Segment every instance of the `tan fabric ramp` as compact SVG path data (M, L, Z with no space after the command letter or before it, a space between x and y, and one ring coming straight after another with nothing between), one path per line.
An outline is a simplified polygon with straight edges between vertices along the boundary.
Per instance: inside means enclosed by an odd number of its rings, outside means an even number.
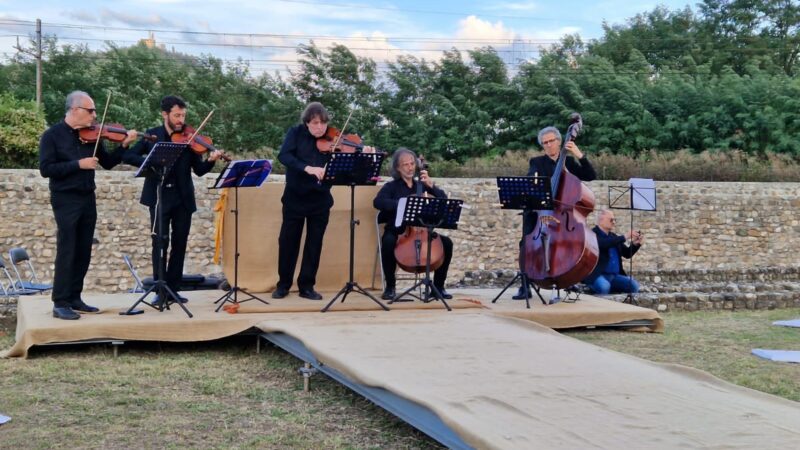
M277 282L278 238L282 220L282 198L284 183L266 183L260 188L239 188L239 286L254 292L273 291ZM350 187L336 186L332 189L334 202L324 240L316 287L318 291L339 290L349 278ZM374 223L377 212L371 204L380 188L376 186L360 186L355 189L355 219L361 221L355 232L355 281L365 288L371 286L377 241L377 235ZM234 218L230 211L236 199L231 191L226 212L223 239L223 267L228 280L234 280ZM378 285L380 285L380 272L378 272ZM300 258L296 270L300 269Z
M800 404L730 384L705 373L685 367L656 364L572 339L535 323L466 311L456 314L433 314L417 311L397 311L390 314L366 314L345 313L323 317L307 315L284 318L274 317L258 325L267 332L284 332L302 341L319 360L365 385L381 387L432 409L469 444L479 448L533 449L564 448L578 449L595 448L795 448L800 440Z

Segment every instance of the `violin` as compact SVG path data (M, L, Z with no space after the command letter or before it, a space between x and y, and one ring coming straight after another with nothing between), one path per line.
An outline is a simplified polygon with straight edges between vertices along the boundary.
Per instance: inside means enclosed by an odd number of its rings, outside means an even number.
M128 130L120 124L104 124L101 129L99 124L95 123L93 125L79 130L79 140L83 143L94 143L101 139L105 139L111 142L120 143L124 141L127 136ZM155 142L159 139L155 135L151 135L141 132L137 132L138 136L151 142Z
M322 153L330 153L335 152L352 153L362 151L365 146L360 136L356 134L342 134L340 130L334 127L329 126L325 134L317 139L316 143L318 151Z
M437 270L444 263L444 248L441 238L435 234L430 242L430 249L428 249L429 233L427 227L407 227L403 234L398 237L394 253L398 266L408 273L421 273L426 272L428 264L428 257L430 254L430 270ZM421 155L416 162L418 170L428 170L428 165ZM415 180L417 184L417 196L423 197L423 184L415 174Z
M213 146L211 138L204 136L195 134L195 129L188 125L184 125L182 132L174 132L171 136L171 142L176 143L189 144L191 150L197 154L201 155L207 152L219 151L221 155L221 158L228 162L232 161L232 158L223 152ZM192 142L188 141L194 135Z

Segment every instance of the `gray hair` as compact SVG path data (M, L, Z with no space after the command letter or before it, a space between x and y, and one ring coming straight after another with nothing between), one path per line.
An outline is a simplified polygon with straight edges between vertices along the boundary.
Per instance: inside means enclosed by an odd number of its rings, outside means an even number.
M67 113L71 108L73 108L78 101L83 98L91 98L87 92L76 90L69 93L66 98L65 103L65 108Z
M598 223L603 217L604 217L607 215L612 213L613 212L609 209L602 209L598 211L597 210L597 214L596 219Z
M560 132L556 127L552 126L549 126L542 129L538 132L537 140L540 146L542 146L542 139L544 135L550 133L554 133L559 141L563 140L562 139L562 136Z
M416 162L417 156L413 151L409 149L404 147L400 147L393 153L391 162L390 175L394 180L398 180L402 178L398 170L398 167L400 163L400 158L404 155L411 155Z

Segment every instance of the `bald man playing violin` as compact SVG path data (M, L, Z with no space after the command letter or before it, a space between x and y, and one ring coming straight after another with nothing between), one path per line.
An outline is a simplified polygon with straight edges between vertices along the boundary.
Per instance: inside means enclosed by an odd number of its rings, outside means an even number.
M93 126L97 115L94 100L84 91L72 91L66 98L66 113L63 120L55 124L43 133L40 140L39 169L42 176L49 179L50 200L57 226L56 260L51 298L54 304L53 317L66 320L80 319L79 313L97 313L98 308L86 304L81 297L84 279L90 263L93 237L97 218L95 190L95 171L98 165L108 170L120 163L123 149L137 139L136 130L128 130L120 148L113 152L108 152L102 142L82 142L79 137L79 130Z
M286 182L282 199L282 213L283 219L279 235L278 273L279 277L276 288L272 294L272 298L279 299L286 297L293 284L293 278L299 254L303 229L307 229L301 265L297 280L300 297L312 300L321 300L323 296L314 290L324 236L333 202L329 184L322 182L326 165L330 158L330 153L319 152L316 141L326 135L330 118L327 110L320 102L312 102L307 105L300 117L301 123L292 127L287 131L278 156L279 161L286 167ZM374 148L365 146L362 152L374 152Z
M184 148L163 181L161 212L163 219L163 235L152 234L152 258L153 276L157 281L159 272L159 264L163 265L166 285L175 293L179 292L191 223L191 216L197 209L191 172L200 177L211 171L222 154L220 151L208 152L205 161L202 155ZM156 142L172 142L173 134L183 133L186 122L187 105L180 97L169 95L161 99L161 107L162 125L148 129L146 133L158 137L154 142L142 140L124 154L123 159L125 163L138 167L142 165ZM157 229L156 218L157 191L161 176L151 171L146 177L139 202L149 208L151 229ZM152 303L158 307L163 300L157 294ZM169 251L168 259L159 257L159 248L163 249L164 255ZM187 299L178 293L178 300L184 304Z

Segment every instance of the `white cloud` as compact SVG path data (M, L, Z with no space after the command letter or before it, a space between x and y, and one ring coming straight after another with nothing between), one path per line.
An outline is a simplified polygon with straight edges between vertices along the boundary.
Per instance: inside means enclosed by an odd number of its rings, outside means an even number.
M513 40L516 36L515 32L505 27L501 21L493 23L480 19L473 15L471 15L459 22L459 26L455 36L458 39L495 40Z

